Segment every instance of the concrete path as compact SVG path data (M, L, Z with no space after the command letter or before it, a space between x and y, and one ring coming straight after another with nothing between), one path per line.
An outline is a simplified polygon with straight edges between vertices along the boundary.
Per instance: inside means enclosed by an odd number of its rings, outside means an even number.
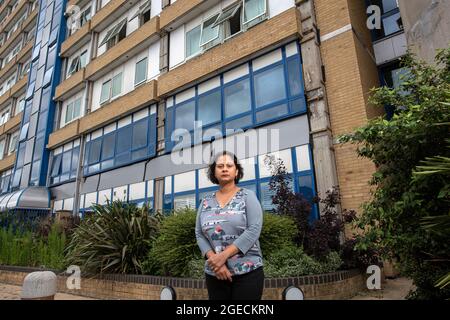
M356 296L351 300L404 300L408 294L414 287L412 280L406 278L400 277L401 278L390 279L386 279L386 283L382 283L382 290L367 290L361 292Z
M21 288L20 286L17 286L5 284L0 283L0 300L20 300ZM95 300L95 299L79 296L68 294L61 293L57 293L55 297L55 300Z

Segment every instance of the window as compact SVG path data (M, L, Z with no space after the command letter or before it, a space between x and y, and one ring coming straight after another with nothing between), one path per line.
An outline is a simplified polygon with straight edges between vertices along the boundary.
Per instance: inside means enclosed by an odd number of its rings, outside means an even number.
M375 40L378 40L401 31L403 30L403 25L399 9L397 0L372 0L370 3L377 6L381 8L381 12L382 14L381 18L382 22L382 29L375 29L373 32Z
M20 97L17 101L16 105L15 114L16 115L23 111L25 104L25 97Z
M197 26L197 27L191 30L186 33L186 56L187 58L191 57L195 55L201 51L200 42L201 30L201 26Z
M120 95L122 91L122 72L118 73L120 74L115 75L112 79L108 80L103 83L101 91L100 104L103 104Z
M234 116L251 110L250 82L249 79L245 79L229 86L225 87L224 91L225 99L225 116L226 118Z
M119 74L113 77L112 79L112 83L111 98L113 98L121 94L122 88L122 73L119 73Z
M65 124L66 124L76 119L80 116L81 110L81 98L76 99L76 100L69 103L68 104L66 108L65 119Z
M30 61L26 62L26 63L22 65L20 74L20 78L23 78L29 71L31 62Z
M201 121L203 126L205 126L221 121L221 91L219 90L214 91L214 92L204 95L199 98L198 107L198 120Z
M109 30L99 45L100 48L103 44L107 44L107 50L109 49L126 37L126 31L127 19L123 19L125 20L120 21L117 25Z
M87 54L87 50L86 50L81 53L81 54L76 56L71 60L70 65L68 71L68 77L73 74L77 72L81 69L85 67L86 65Z
M105 82L102 84L101 96L100 99L100 104L102 104L108 101L109 101L111 86L111 80L109 80Z
M91 8L90 6L80 14L80 19L79 24L80 22L80 27L81 27L88 22L91 18Z
M12 154L17 148L19 135L19 131L17 131L12 134L11 133L10 139L8 151L8 155Z
M255 87L256 107L259 108L266 105L282 100L286 98L285 82L284 73L284 68L282 64L278 66L267 70L260 73L255 74Z
M139 17L139 26L141 26L151 19L151 1L146 1L145 3L140 6L136 14L131 17L130 20L130 21L136 18L137 17Z
M140 84L146 80L147 78L147 67L148 63L147 62L147 58L145 58L136 63L135 74L135 86Z
M0 125L2 125L6 123L9 119L10 111L10 107L6 107L8 108L4 108L0 113Z
M192 101L178 106L177 107L175 111L175 129L184 129L190 131L194 129L195 113L195 101Z
M2 139L0 142L0 160L4 158L3 157L5 153L6 139Z
M51 184L54 184L67 181L67 180L75 178L77 171L80 147L79 146L79 140L76 140L68 146L61 147L57 149L53 152L53 158L52 165L50 169Z
M243 23L248 27L249 27L265 19L266 18L267 6L267 1L265 0L243 0L244 2L244 8Z
M219 36L220 26L216 26L214 27L215 22L220 14L216 14L203 22L202 24L201 37L201 41L200 46L204 46L210 43L219 38Z
M242 28L241 27L241 1L239 3L231 6L230 8L224 9L218 17L213 26L217 26L223 24L224 28L225 38L232 36L240 32Z

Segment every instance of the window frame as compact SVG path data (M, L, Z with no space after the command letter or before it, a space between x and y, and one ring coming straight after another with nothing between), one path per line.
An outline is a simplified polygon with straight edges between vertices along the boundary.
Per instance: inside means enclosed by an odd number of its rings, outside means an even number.
M215 22L212 22L211 27L211 29L217 28L217 33L215 37L205 42L203 42L204 28L205 30L204 24L214 19L215 16L216 19L220 16L220 12L218 13L212 14L212 15L204 19L203 20L201 26L200 45L200 47L205 48L205 47L218 39L219 39L221 30L222 28L221 26L213 27L214 23Z
M266 19L267 19L268 15L268 5L267 0L257 0L259 1L263 1L265 6L265 8L264 12L254 17L250 20L246 21L245 18L245 13L246 1L249 1L247 0L242 0L243 2L242 25L243 29L247 29L253 26ZM258 20L261 20L255 23L256 20L260 19Z
M136 62L135 67L135 72L134 87L136 87L144 83L148 80L148 57L146 56ZM138 65L142 62L144 61L145 59L145 66L144 71L145 69L144 77L145 78L140 81L136 82L136 78L138 73Z

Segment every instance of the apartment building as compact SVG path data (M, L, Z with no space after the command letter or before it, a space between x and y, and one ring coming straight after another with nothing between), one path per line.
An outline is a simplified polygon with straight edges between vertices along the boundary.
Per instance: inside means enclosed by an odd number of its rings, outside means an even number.
M1 57L0 83L4 88L0 96L1 113L0 140L0 173L1 185L0 210L16 210L34 214L49 211L68 211L83 215L95 203L101 204L118 199L139 204L147 203L155 209L195 208L204 194L217 189L205 178L209 157L223 146L235 152L244 163L245 176L240 185L255 191L266 211L273 208L269 187L270 173L264 161L266 154L275 154L282 159L292 181L291 187L310 200L317 194L323 195L333 186L340 186L344 208L357 209L370 196L368 182L374 169L370 162L357 158L354 146L337 144L336 138L384 112L368 104L368 91L381 83L395 84L399 71L395 63L404 52L404 34L399 27L397 1L383 1L383 30L370 31L366 26L368 2L356 0L95 0L41 0L38 4L23 0L18 2L4 0L0 8ZM318 207L313 207L310 218L318 218ZM205 154L204 162L194 158L199 154ZM7 34L21 20L15 31Z

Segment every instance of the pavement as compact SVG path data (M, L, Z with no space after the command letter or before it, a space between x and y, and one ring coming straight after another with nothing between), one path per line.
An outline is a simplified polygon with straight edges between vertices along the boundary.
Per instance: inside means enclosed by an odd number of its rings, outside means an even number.
M0 283L0 300L20 300L21 288L20 286L11 285ZM95 299L79 296L68 294L61 293L57 293L55 296L55 300L95 300Z
M385 283L381 283L381 290L366 290L361 292L356 296L351 299L354 300L405 300L409 292L414 289L413 280L406 278L401 277L397 278L391 279L386 279Z

